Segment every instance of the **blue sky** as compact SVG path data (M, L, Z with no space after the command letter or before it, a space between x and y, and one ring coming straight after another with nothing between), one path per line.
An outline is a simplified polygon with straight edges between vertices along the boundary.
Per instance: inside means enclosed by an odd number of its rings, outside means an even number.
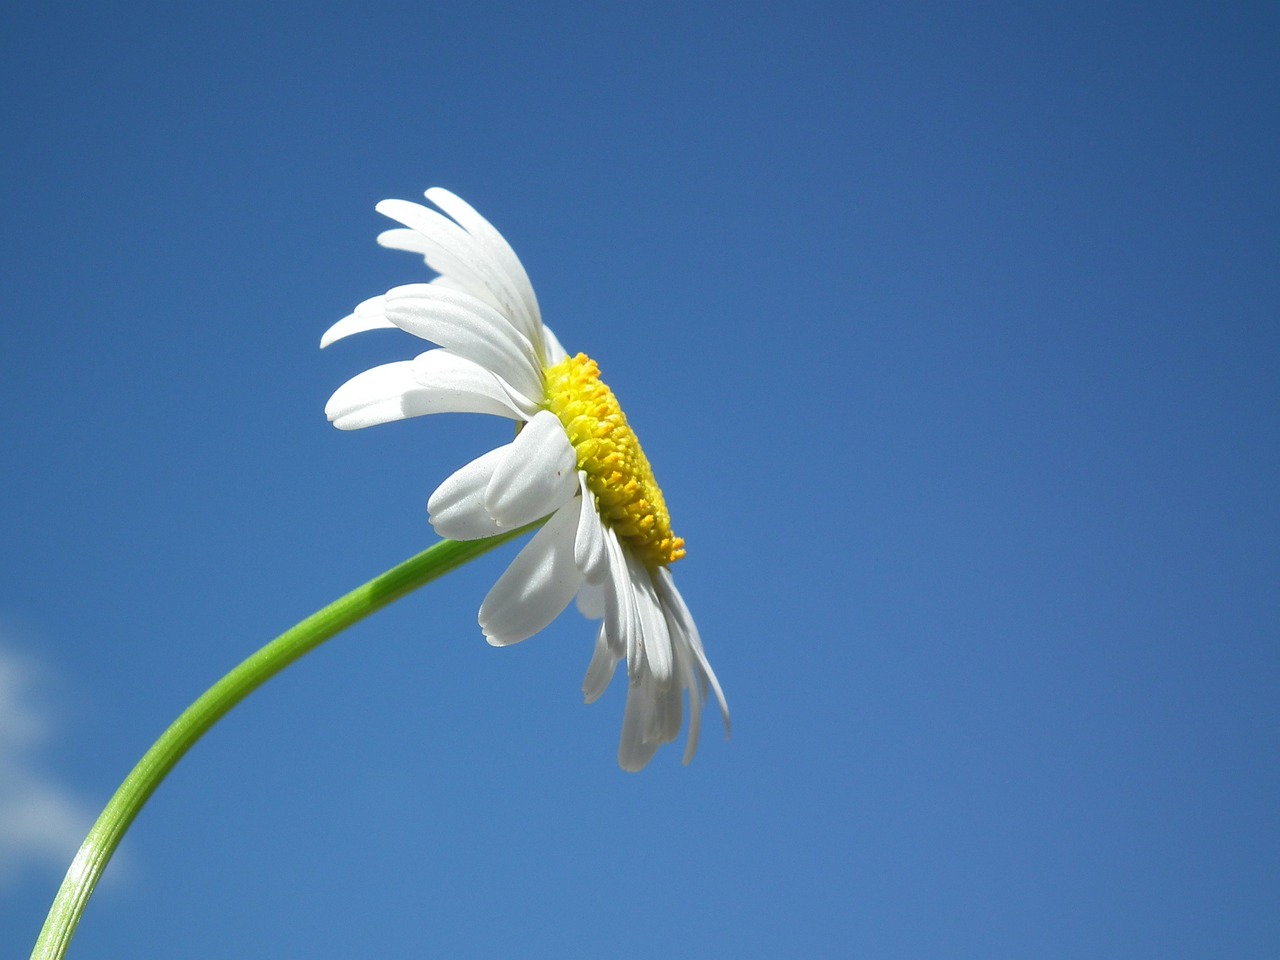
M318 351L319 334L361 299L428 276L414 257L377 248L375 202L444 184L476 205L514 244L562 341L597 358L649 452L689 556L674 568L735 714L731 743L710 732L690 768L669 747L639 776L614 765L623 689L580 703L593 628L571 612L526 644L495 651L479 635L475 609L514 551L488 556L341 636L261 690L198 745L140 816L86 916L71 956L450 956L1273 957L1280 948L1280 643L1280 65L1280 11L1273 4L755 4L477 4L27 5L8 13L0 41L0 236L8 318L0 325L0 512L0 954L25 956L79 834L138 756L182 708L240 658L317 607L433 542L423 503L441 478L510 434L498 420L453 415L342 435L321 414L329 393L357 371L413 352L407 336L373 333Z

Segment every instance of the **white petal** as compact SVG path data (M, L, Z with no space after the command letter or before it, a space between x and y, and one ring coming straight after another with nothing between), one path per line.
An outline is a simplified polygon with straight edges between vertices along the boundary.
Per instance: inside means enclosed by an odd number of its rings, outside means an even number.
M678 737L683 721L683 709L684 693L683 688L676 684L669 684L664 688L658 688L656 697L654 724L649 735L661 743L670 743Z
M422 387L430 388L442 403L452 403L447 409L451 412L466 412L490 414L517 420L526 420L535 413L537 408L513 392L494 374L477 364L444 349L426 351L412 361L412 374ZM426 412L444 412L446 408L442 406L440 411L431 410Z
M673 610L664 602L664 610L667 620L675 663L675 672L678 679L679 688L688 691L690 721L686 747L682 760L684 764L690 763L697 750L701 731L701 718L705 684L698 675L691 642Z
M501 524L508 527L517 527L549 514L571 500L578 488L575 452L558 418L550 412L544 410L535 415L521 430L494 472L485 496L485 510Z
M535 402L542 400L544 389L541 365L528 339L498 312L475 297L434 284L412 284L391 289L386 293L385 314L390 321L405 331L435 343L482 366L501 377L528 399Z
M691 651L686 639L678 633L678 626L669 622L676 662L676 669L679 680L679 687L688 692L690 721L689 730L682 762L686 765L690 763L696 752L700 737L703 699L701 685L695 675L691 659Z
M495 535L503 530L484 508L484 495L494 470L508 450L505 444L472 461L447 478L430 497L428 503L429 520L438 535L447 539L470 540Z
M453 290L459 293L469 293L465 285L461 284L446 276L440 275L428 282L430 286Z
M726 739L731 733L730 712L720 684L705 654L697 627L668 569L664 567L655 571L655 584L665 609L679 624L682 631L687 637L698 668L702 681L709 684L717 699L726 729Z
M525 293L509 274L500 257L495 257L488 245L442 214L416 203L395 199L380 201L376 210L418 232L425 240L423 255L429 267L463 284L471 294L490 304L510 319L532 341L541 345L540 321L527 305ZM524 287L531 297L532 291L521 267L520 272Z
M678 735L682 719L683 692L680 687L673 685L665 689L658 686L646 669L640 677L633 679L629 687L618 754L619 764L625 770L636 772L648 763L662 744L670 742Z
M399 361L366 370L342 384L326 403L325 414L338 429L350 430L408 418L403 402L405 395L421 388L412 373L412 361Z
M649 763L661 745L659 740L648 735L653 727L656 706L651 677L633 681L629 686L618 753L619 766L629 772L637 772Z
M540 314L535 294L526 272L514 250L502 235L488 221L466 202L448 190L440 187L433 187L425 192L426 198L450 216L471 235L475 238L493 262L499 266L509 289L519 297L527 315L534 325L540 326ZM532 337L532 327L526 333Z
M522 550L487 595L481 606L478 619L488 641L494 645L505 645L521 641L545 628L564 610L582 583L582 578L573 561L573 540L577 517L576 504L569 504L554 515Z
M627 556L628 570L637 604L641 633L641 646L646 664L658 687L664 688L669 685L672 674L672 661L671 644L665 616L654 588L650 573L638 559L628 551Z
M581 614L586 618L592 620L601 620L606 616L607 604L606 595L607 583L593 584L587 581L578 592L576 599L576 604Z
M384 297L378 296L364 301L358 305L353 313L335 323L323 334L320 345L322 349L335 342L353 334L375 329L392 329L396 326L384 316Z
M381 245L420 253L431 268L442 274L449 275L461 282L478 297L493 302L494 306L503 309L502 303L496 299L483 278L484 273L493 273L493 266L479 261L488 259L460 226L437 211L417 203L399 199L388 199L379 202L375 208L381 214L399 222L418 236L411 240L400 230L388 230L379 235L378 241Z
M629 675L634 676L639 666L639 644L640 628L635 598L624 554L614 531L606 527L606 548L609 564L609 574L606 580L606 611L604 623L605 636L615 653L627 659Z
M587 485L586 471L578 471L581 502L581 512L575 540L575 561L589 584L601 584L608 575L609 570L605 542L605 535L594 496Z
M619 659L611 650L603 635L603 626L597 634L594 652L583 682L583 692L586 704L593 703L602 695L609 685L615 672Z
M544 324L541 328L545 351L545 359L548 366L556 364L568 358L569 355L551 329Z
M384 231L378 235L377 242L383 247L422 255L429 265L434 251L438 246L416 231L406 228L395 228ZM467 293L478 297L500 311L503 309L502 304L481 285L466 282L449 275L442 274L430 280L431 284Z
M495 376L477 365L442 350L433 350L421 355L413 361L402 361L381 365L362 372L338 388L325 406L326 414L338 429L349 430L435 413L481 413L522 421L526 415Z
M408 228L401 227L385 230L376 237L377 244L386 248L419 254L425 257L436 247L421 234Z

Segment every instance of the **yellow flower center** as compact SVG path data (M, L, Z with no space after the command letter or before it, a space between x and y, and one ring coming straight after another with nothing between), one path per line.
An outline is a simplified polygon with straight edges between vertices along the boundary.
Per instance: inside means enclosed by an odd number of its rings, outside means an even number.
M587 472L587 485L596 498L600 516L649 568L668 565L685 556L684 540L673 535L663 495L637 439L610 388L600 380L597 363L581 353L546 369L547 407L560 419L576 452L578 469Z

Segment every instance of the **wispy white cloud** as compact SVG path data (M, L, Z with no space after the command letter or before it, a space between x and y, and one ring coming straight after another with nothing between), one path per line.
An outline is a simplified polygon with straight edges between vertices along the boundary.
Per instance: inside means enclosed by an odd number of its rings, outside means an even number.
M0 645L0 887L14 881L25 866L52 866L66 868L92 820L91 811L39 767L37 752L50 736L48 701L41 701L42 671L37 662Z

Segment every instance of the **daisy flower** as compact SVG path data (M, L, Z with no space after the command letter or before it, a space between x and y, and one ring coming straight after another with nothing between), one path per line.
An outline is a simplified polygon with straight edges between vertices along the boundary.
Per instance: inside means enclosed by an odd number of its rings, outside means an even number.
M729 732L729 714L724 695L705 654L696 626L668 568L685 554L684 541L673 533L663 496L634 432L594 361L580 353L571 357L542 320L533 288L515 252L497 230L464 201L443 188L431 188L425 196L439 210L403 200L384 200L376 210L402 225L377 237L382 246L419 254L438 276L430 282L399 286L364 302L324 333L322 348L353 333L395 327L438 346L413 358L370 368L338 388L326 406L326 414L338 429L348 430L435 413L485 413L516 421L516 438L467 464L444 481L428 499L429 520L440 537L456 540L482 539L546 519L485 597L477 618L487 640L496 647L517 643L546 628L575 598L581 614L600 623L582 689L588 703L596 701L608 686L618 663L625 660L629 684L618 757L621 767L636 772L681 731L686 692L691 716L684 762L689 763L698 744L702 704L713 691Z

